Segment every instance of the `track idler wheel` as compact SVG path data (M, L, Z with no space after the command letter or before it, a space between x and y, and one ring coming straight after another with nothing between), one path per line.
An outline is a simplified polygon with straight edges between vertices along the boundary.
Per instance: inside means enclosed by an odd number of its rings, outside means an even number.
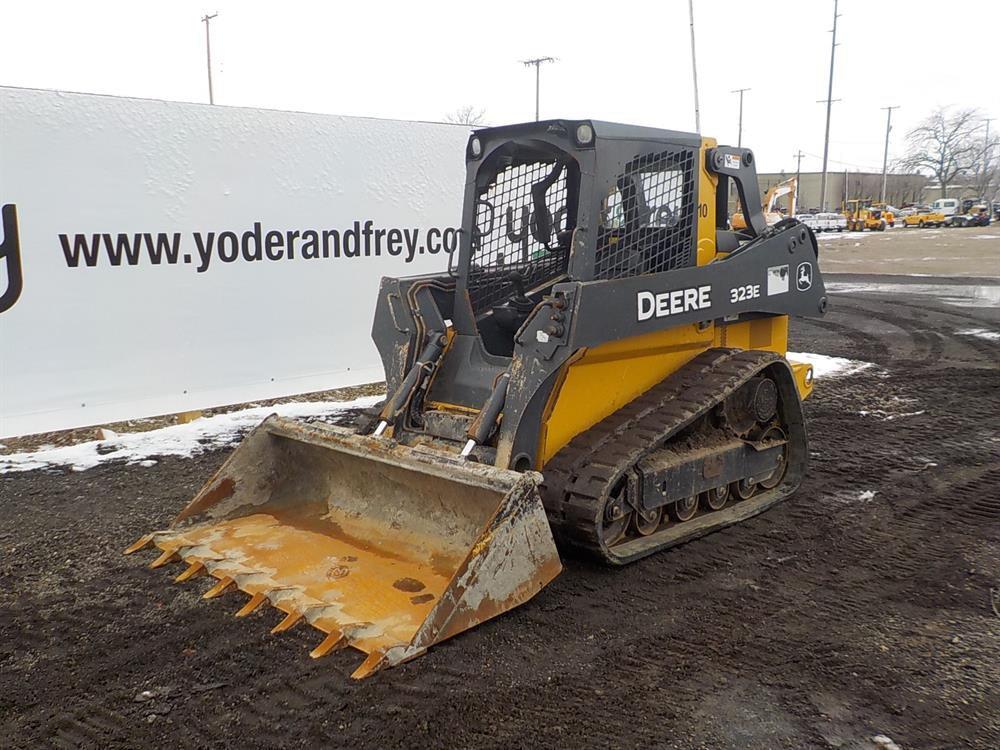
M746 435L759 425L770 421L776 413L778 402L777 386L770 377L753 377L735 393L726 400L722 408L726 422L736 435Z
M648 536L656 531L659 527L662 521L663 515L663 506L646 511L642 510L635 510L632 517L633 523L633 528L640 536Z
M784 478L787 468L787 443L785 448L779 456L779 464L775 471L769 477L760 480L759 485L765 489L772 489L778 485ZM764 433L763 440L771 438L784 440L786 438L784 433L779 427L771 427Z
M750 499L756 493L758 485L752 478L745 478L731 484L732 493L740 500L745 500Z
M718 511L725 507L730 498L731 494L729 485L724 486L712 489L702 494L701 501L704 509L710 511Z
M698 507L698 499L697 494L677 501L670 506L670 514L676 521L681 522L688 521L696 515Z
M615 544L624 537L629 526L634 512L628 498L628 479L622 479L619 484L606 502L599 531L602 541L608 546Z

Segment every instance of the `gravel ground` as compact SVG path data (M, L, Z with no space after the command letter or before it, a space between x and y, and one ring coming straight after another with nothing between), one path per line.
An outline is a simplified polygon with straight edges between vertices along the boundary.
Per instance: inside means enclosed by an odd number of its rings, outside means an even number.
M819 234L823 271L828 274L861 273L892 274L907 274L919 276L939 276L994 277L1000 276L1000 222L986 227L956 228L904 228L899 225L884 232L823 233Z
M316 662L306 655L317 639L308 627L269 637L280 614L265 608L240 621L232 617L243 596L201 602L205 578L181 586L120 551L143 532L164 526L226 456L221 450L186 459L165 457L151 467L107 465L81 472L50 470L7 475L0 480L0 747L226 747L230 746L469 747L874 748L879 734L905 748L995 748L1000 746L1000 619L990 591L1000 589L1000 342L988 335L1000 330L1000 311L976 305L970 283L970 307L911 292L835 293L826 319L794 322L791 349L873 361L878 367L820 383L806 406L811 436L811 471L796 495L762 516L622 569L607 569L568 557L565 572L529 604L432 649L426 656L357 684L348 678L360 655L348 649Z

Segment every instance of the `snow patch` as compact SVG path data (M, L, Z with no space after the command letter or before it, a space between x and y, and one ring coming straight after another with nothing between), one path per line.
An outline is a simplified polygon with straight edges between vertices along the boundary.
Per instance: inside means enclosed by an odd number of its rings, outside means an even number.
M824 232L816 234L817 240L852 239L858 239L866 236L865 233L845 231L843 232Z
M981 285L977 284L943 284L921 283L917 284L895 283L873 283L831 282L826 284L826 291L845 294L866 293L889 294L913 294L933 297L946 304L962 307L996 307L1000 302L1000 284ZM928 276L928 274L907 274L911 276Z
M983 240L992 239L1000 239L1000 234L995 235L989 234L981 234L979 235L975 235L970 238L973 239L979 239Z
M911 412L903 412L895 413L877 409L875 410L862 410L858 412L860 416L871 416L886 421L892 421L898 418L904 417L917 416L924 414L926 410L922 410Z
M880 748L884 750L901 750L900 746L887 736L880 734L872 737L872 741Z
M880 394L870 398L865 408L857 413L861 416L874 418L883 421L892 421L899 418L919 416L926 413L926 409L919 409L920 404L917 399L895 395Z
M788 351L786 355L787 360L808 363L813 366L814 378L833 377L841 377L855 374L869 368L874 367L873 363L832 356L813 353Z
M858 501L869 501L873 499L877 493L876 491L867 490L859 494Z
M0 474L54 467L67 467L75 471L82 471L110 461L124 461L146 467L157 464L152 456L175 456L188 457L236 443L249 431L273 413L290 418L320 418L331 417L350 409L366 408L378 402L383 396L368 396L349 401L290 402L273 406L248 408L145 432L121 434L110 440L97 440L64 447L44 446L36 451L0 456Z
M956 332L960 335L977 337L992 341L996 341L1000 340L1000 331L994 331L986 329L977 328L963 330Z

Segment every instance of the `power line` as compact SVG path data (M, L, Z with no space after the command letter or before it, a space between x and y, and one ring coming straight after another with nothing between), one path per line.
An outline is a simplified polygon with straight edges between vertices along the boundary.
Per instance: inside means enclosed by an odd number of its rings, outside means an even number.
M211 15L206 15L200 20L205 23L206 43L206 56L208 80L209 103L214 105L214 100L212 80L211 54L210 39L210 21L218 16L218 12Z
M555 62L557 58L549 57L541 57L520 61L527 67L534 66L536 70L535 105L535 122L539 121L540 105L540 68L542 64Z
M837 159L829 158L829 162L833 164L848 167L855 171L863 172L873 174L879 173L878 168L869 166L861 165L855 163L842 161ZM822 155L809 152L802 152L807 156L818 159L822 159Z

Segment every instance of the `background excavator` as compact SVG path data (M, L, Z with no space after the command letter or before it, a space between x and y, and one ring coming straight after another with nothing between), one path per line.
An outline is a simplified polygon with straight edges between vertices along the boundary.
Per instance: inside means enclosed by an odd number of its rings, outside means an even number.
M770 187L765 194L762 207L765 221L768 226L772 226L782 220L786 215L790 217L795 216L797 204L797 178L792 177ZM733 230L743 230L747 228L747 222L742 211L736 210L729 221ZM782 214L778 209L780 199L787 196L787 209L786 214Z
M387 399L353 430L270 417L251 433L166 530L145 535L128 552L152 545L162 551L152 567L184 561L178 580L211 576L207 599L238 589L248 596L236 615L245 616L266 602L284 613L275 633L304 621L323 633L313 657L349 645L367 654L355 677L411 659L436 643L529 600L562 570L557 546L622 565L758 514L794 491L802 479L808 455L801 400L813 389L811 366L785 360L789 316L820 316L827 304L813 232L792 218L768 226L759 205L753 154L694 134L586 120L553 120L474 131L468 140L461 249L443 274L382 279L372 330L387 376ZM730 180L734 181L746 220L743 232L729 231L727 209Z

